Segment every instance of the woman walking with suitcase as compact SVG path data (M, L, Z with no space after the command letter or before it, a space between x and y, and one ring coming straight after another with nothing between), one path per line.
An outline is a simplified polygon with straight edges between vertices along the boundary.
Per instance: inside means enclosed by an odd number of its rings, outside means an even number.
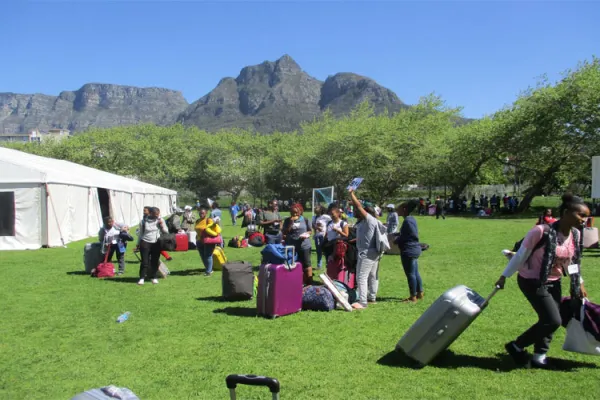
M423 298L423 285L418 266L418 259L422 251L419 241L417 222L415 218L410 215L417 207L419 203L415 201L409 201L398 206L397 213L404 218L400 231L396 238L395 242L401 250L401 260L408 282L410 296L402 301L406 302L410 302L414 303Z
M517 281L521 291L534 309L538 316L538 321L515 340L506 344L505 349L519 366L525 366L530 362L531 367L548 368L546 355L554 333L561 325L562 321L559 308L562 295L561 277L569 275L571 280L571 296L582 298L587 296L579 270L581 254L581 238L579 229L589 216L590 211L581 198L567 194L563 196L559 211L559 220L551 225L536 225L526 236L517 252L515 253L496 284L500 288L504 288L506 279L518 271ZM534 353L530 360L525 348L534 345Z

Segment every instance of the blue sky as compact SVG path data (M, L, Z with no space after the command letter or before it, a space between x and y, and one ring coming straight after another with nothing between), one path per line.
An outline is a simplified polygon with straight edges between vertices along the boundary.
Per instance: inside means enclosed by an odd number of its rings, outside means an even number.
M165 87L182 91L189 103L196 100L213 89L223 76L237 76L241 68L290 54L308 74L322 80L338 72L353 72L370 77L396 92L403 101L410 104L433 91L453 106L462 106L466 117L482 117L514 101L519 92L536 83L543 73L556 80L562 71L576 67L579 61L600 55L600 2L482 1L459 2L405 1L370 2L315 1L221 2L183 1L176 2L120 1L51 1L35 2L4 0L0 15L0 36L3 40L0 68L0 92L57 94L63 90L75 90L89 82Z

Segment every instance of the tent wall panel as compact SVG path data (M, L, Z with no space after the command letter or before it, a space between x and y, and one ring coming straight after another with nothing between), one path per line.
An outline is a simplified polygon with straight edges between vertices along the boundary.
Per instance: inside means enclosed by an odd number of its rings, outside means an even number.
M2 184L0 187L0 192L10 192L14 193L14 236L0 236L0 249L7 250L26 250L39 249L42 245L42 230L43 224L41 219L40 204L42 201L42 193L39 184L28 184L17 186L18 185Z
M89 237L88 225L85 223L88 219L87 210L88 210L89 188L77 186L52 184L48 186L49 195L48 198L48 226L49 246L53 247L58 246L74 241L80 240ZM95 231L96 235L100 227L98 226Z
M592 159L592 198L596 199L600 198L600 156L594 156Z

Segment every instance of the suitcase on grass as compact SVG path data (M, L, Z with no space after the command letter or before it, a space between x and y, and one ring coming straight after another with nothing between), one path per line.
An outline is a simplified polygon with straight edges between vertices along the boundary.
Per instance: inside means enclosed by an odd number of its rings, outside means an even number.
M213 252L212 259L213 257L213 270L216 271L221 271L223 267L227 262L227 258L224 251L220 246L216 246Z
M342 261L341 266L339 261L332 259L327 264L327 274L332 280L336 280L342 282L348 286L353 290L356 286L355 277L355 273L348 270L347 266L345 266Z
M183 252L188 251L188 242L189 244L188 235L185 233L179 233L175 235L176 246L175 251L179 252Z
M447 291L436 300L407 331L397 344L396 349L403 352L409 357L417 362L420 366L424 366L431 362L435 357L450 346L454 341L477 317L486 306L499 289L495 289L486 300L474 291L463 285L459 285Z
M126 388L119 388L113 385L101 388L92 389L74 396L71 400L112 400L116 399L127 400L140 400L130 389Z
M222 295L225 300L233 301L244 300L248 300L252 298L254 293L254 278L255 278L251 264L244 261L236 261L227 263L223 266L222 279Z
M103 259L102 250L102 243L98 242L84 244L84 265L86 273L90 273L101 263Z
M236 388L238 384L243 385L260 386L264 386L268 387L272 395L272 400L279 400L280 388L280 384L277 379L267 377L263 376L249 375L230 375L226 377L226 383L227 387L230 391L230 396L231 400L236 400Z
M164 262L160 261L157 273L157 277L162 277L160 278L166 279L167 277L170 273L170 271Z
M273 318L295 313L302 309L303 286L303 272L301 263L296 262L289 264L264 264L260 266L258 281L257 300L257 313L268 318ZM293 246L286 247L286 252L292 252L292 259L295 259L295 250Z
M584 228L583 233L583 247L586 249L592 248L596 248L598 247L599 237L598 228L592 227L588 228Z

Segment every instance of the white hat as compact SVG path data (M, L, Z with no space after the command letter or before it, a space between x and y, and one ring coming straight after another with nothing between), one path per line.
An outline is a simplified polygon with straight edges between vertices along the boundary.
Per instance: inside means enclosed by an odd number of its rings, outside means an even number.
M188 205L187 204L184 208L184 210L192 210L192 207Z
M395 208L394 204L388 204L386 207L389 209L390 208L394 209Z

